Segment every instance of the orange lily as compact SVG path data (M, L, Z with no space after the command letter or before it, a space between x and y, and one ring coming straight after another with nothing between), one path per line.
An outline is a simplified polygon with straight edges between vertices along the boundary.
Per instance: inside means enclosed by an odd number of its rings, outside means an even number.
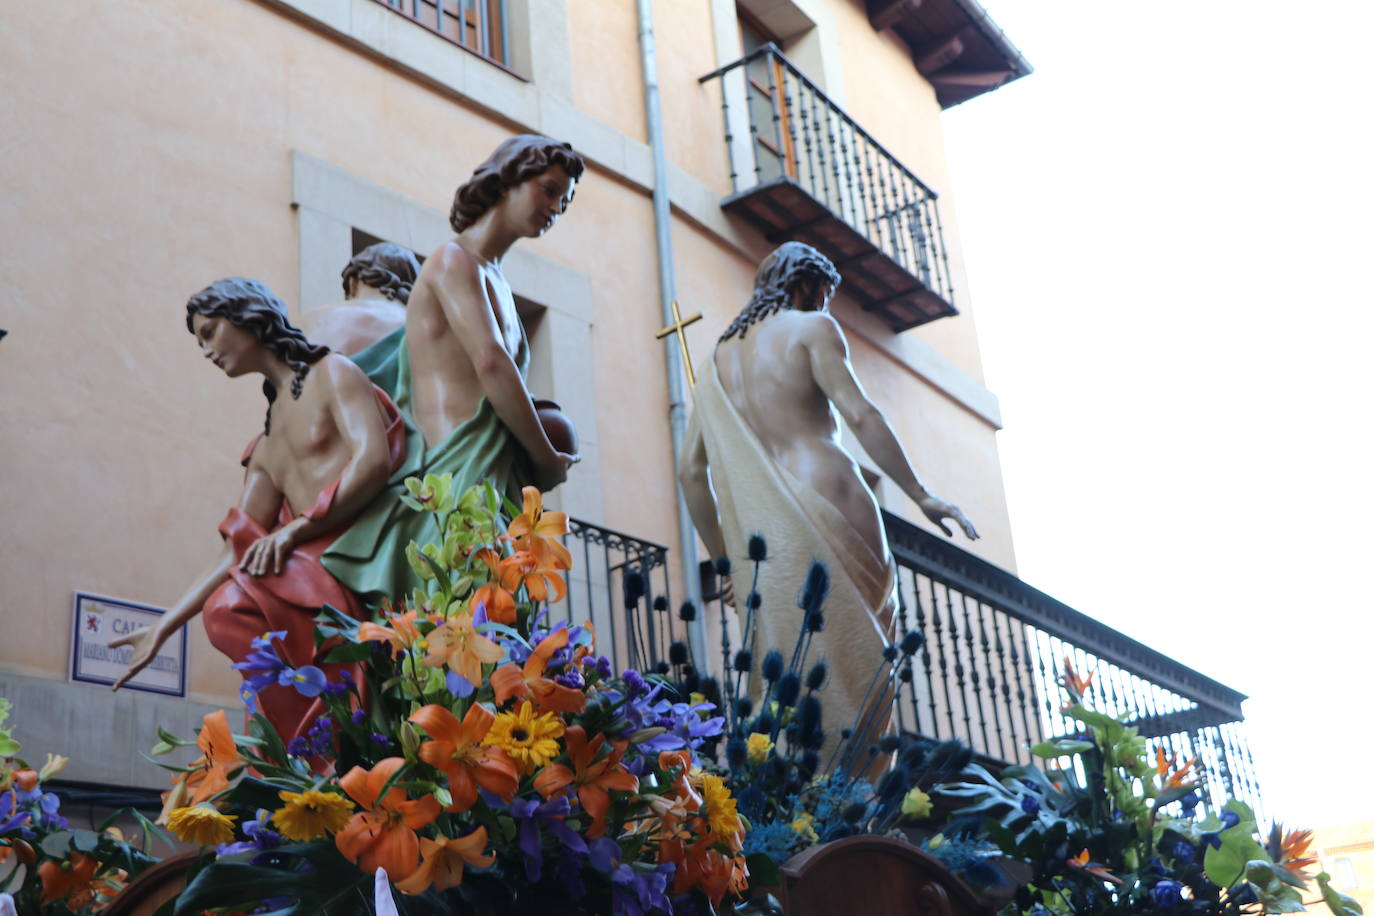
M473 613L469 610L463 610L454 614L446 621L431 632L426 641L429 654L423 661L426 666L437 667L444 665L474 685L480 685L482 681L482 665L495 663L504 657L505 651L494 642L481 634L473 627Z
M508 534L515 542L516 550L530 552L540 556L540 563L555 569L567 570L572 568L571 554L558 539L568 533L568 518L565 513L554 511L545 512L542 507L542 495L536 487L528 486L522 489L523 512L512 520L508 528Z
M480 745L495 719L494 714L478 703L473 703L461 722L447 709L439 705L426 705L411 715L410 721L419 725L434 739L423 743L417 752L420 759L445 772L448 778L452 801L445 810L452 812L466 811L476 802L479 785L507 801L511 800L518 788L519 774L515 763L498 747Z
M518 550L500 562L500 583L502 587L512 592L520 586L524 586L531 600L538 602L547 601L552 590L554 602L562 600L566 591L566 586L557 566L548 564L537 551Z
M357 765L340 779L340 785L362 808L335 837L336 845L342 855L367 873L374 874L380 866L393 876L411 876L419 866L420 850L416 830L434 821L440 813L440 805L432 794L416 800L408 800L403 789L394 786L383 796L380 792L405 762L403 758L393 757L380 760L370 772Z
M510 625L516 621L516 603L513 595L499 583L501 556L490 547L484 547L474 553L474 557L484 562L490 570L491 577L488 582L478 587L473 594L470 603L471 607L484 606L487 618L499 623Z
M437 891L443 891L461 884L465 865L486 868L495 862L495 854L483 855L488 842L486 827L478 827L474 832L459 838L449 839L441 835L434 840L422 837L419 842L423 860L417 870L408 877L395 883L397 889L408 895L421 894L432 885Z
M555 630L539 643L523 666L510 663L501 666L492 673L490 683L494 689L497 706L502 706L510 699L516 697L530 700L539 711L581 712L585 706L586 696L581 691L561 685L544 676L544 671L552 655L567 645L569 637L567 627Z
M713 848L716 841L709 836L689 844L680 839L667 840L659 846L659 863L671 862L677 865L671 890L674 895L685 893L698 886L717 907L727 891L734 889L743 889L747 884L748 871L742 857L729 857Z
M173 778L172 789L163 795L164 809L157 822L164 823L166 818L175 808L202 803L228 788L231 770L242 763L227 722L227 716L223 710L217 710L203 717L202 727L197 738L197 744L203 755L190 764L190 770Z
M358 638L363 641L377 641L388 642L396 650L406 649L422 639L418 629L419 611L412 609L398 615L389 613L383 616L392 626L386 627L369 621L359 624Z
M11 775L13 782L20 789L25 792L30 792L37 787L39 780L39 776L37 772L30 768L16 769Z
M42 886L40 902L45 904L66 898L88 888L94 876L98 863L95 858L85 852L73 852L70 862L62 863L49 859L39 866L38 871Z
M692 765L690 752L683 750L670 750L660 752L658 760L659 769L677 769L677 774L673 786L678 796L685 800L692 811L700 810L703 800L701 796L692 785L689 778Z
M543 768L535 778L534 787L547 799L566 790L569 785L576 785L578 798L583 808L593 819L587 834L590 839L600 837L606 831L606 815L610 805L609 790L638 791L639 783L638 778L626 770L620 761L628 746L626 741L612 742L612 752L598 760L597 756L606 739L603 733L589 740L583 726L572 726L566 729L565 736L569 759L573 765L573 770L562 764L553 763Z

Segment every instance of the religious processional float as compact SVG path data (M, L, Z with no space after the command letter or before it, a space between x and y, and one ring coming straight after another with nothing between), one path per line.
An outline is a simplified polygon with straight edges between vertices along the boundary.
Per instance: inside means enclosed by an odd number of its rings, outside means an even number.
M317 666L289 667L273 647L280 633L264 633L242 663L249 734L235 734L222 710L207 716L194 742L163 732L155 756L193 745L201 756L175 774L158 824L201 851L183 892L156 912L162 916L217 914L697 914L768 909L782 863L818 845L865 833L920 847L1007 914L1280 913L1300 910L1311 833L1275 828L1262 840L1251 810L1236 800L1202 816L1195 766L1158 753L1152 762L1135 728L1083 705L1088 680L1067 663L1061 681L1083 733L1032 748L1047 763L990 773L959 743L884 732L885 709L830 737L821 723L827 661L808 657L811 637L824 626L827 570L815 563L798 593L804 624L796 646L734 651L719 681L689 671L683 651L664 672L614 671L591 626L547 625L547 604L562 600L571 557L558 539L568 531L564 514L543 511L539 491L526 487L523 507L505 505L490 484L455 493L448 477L409 478L407 504L432 516L434 537L407 550L417 587L363 623L326 606L317 621L316 643L346 669L332 680ZM126 884L155 865L151 842L166 833L134 810L144 837L135 844L114 828L71 829L45 785L67 762L51 755L37 771L17 756L20 748L3 726L10 704L0 699L0 916L71 916L108 910ZM286 743L257 707L257 693L273 683L322 700L325 711L305 734ZM873 697L899 692L902 664L921 649L919 635L910 634L875 661ZM1332 914L1354 916L1361 908L1331 888L1324 872L1315 878ZM749 550L755 588L767 559L761 538ZM741 632L747 648L756 602L746 598Z

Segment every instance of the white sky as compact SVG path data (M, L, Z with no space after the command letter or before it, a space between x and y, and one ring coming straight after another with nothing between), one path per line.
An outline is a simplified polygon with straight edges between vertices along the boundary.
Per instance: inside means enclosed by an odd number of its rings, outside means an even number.
M1020 575L1039 588L1252 697L1244 706L1268 813L1300 827L1374 818L1374 608L1370 408L1374 393L1374 298L1368 277L1374 264L1371 45L1374 41L1374 4L1366 0L1135 0L983 0L989 11L1037 69L1033 75L945 114L953 190L989 385L1001 401L1006 428L999 436Z

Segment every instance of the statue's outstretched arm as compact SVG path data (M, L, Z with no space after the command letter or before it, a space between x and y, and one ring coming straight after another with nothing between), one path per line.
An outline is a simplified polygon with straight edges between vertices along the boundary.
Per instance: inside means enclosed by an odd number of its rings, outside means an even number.
M187 589L154 627L141 629L109 642L111 648L129 646L134 650L129 666L111 688L116 691L152 661L166 642L199 613L211 594L226 580L235 560L231 545L226 541L216 559ZM278 512L283 497L264 470L250 461L239 503L240 508L265 527L271 524Z
M889 476L947 536L954 536L945 519L955 521L970 539L978 538L976 529L957 507L932 495L925 487L886 417L865 393L850 363L846 337L838 324L829 314L818 314L808 329L806 344L814 380L834 405L857 439L883 472Z
M543 429L519 371L504 344L484 280L474 257L455 243L442 247L435 256L445 259L436 278L429 282L457 339L463 347L495 412L521 445L547 481L556 484L566 479L567 470L579 460L578 456L561 453L554 448Z

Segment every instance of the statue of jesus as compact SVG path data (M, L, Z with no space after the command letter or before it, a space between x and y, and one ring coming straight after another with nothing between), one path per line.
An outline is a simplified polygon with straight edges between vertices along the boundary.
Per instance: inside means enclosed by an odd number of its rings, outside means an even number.
M757 614L755 656L773 647L790 656L803 620L796 595L814 559L827 565L832 586L825 607L825 627L812 646L828 659L831 681L825 692L825 715L833 742L840 728L860 722L864 696L884 645L892 639L895 573L876 500L853 457L841 446L835 415L837 411L871 457L946 535L953 536L945 521L953 519L971 540L979 535L961 511L925 489L887 419L866 395L851 366L844 331L826 309L841 278L831 262L812 247L788 241L759 264L754 295L720 339L699 380L679 477L693 521L712 557L728 557L734 570L746 567L750 535L764 535L768 557L760 577L761 606ZM870 733L872 741L886 726L886 715L879 711L880 724Z

